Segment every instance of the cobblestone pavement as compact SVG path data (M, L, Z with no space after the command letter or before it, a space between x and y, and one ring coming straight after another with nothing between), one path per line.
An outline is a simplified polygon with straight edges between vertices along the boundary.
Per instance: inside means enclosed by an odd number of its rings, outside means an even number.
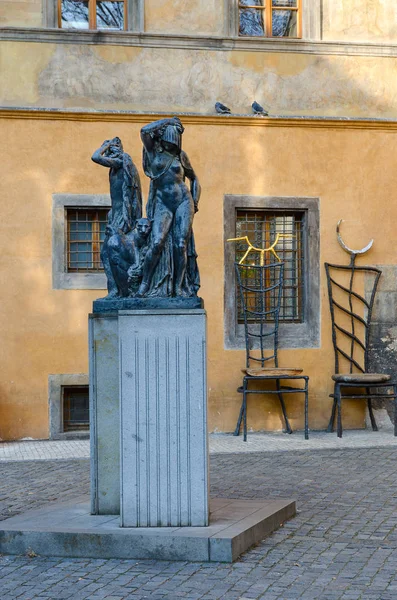
M292 436L281 433L249 433L248 441L244 444L242 436L236 437L226 434L210 434L209 439L210 453L235 453L270 452L329 449L378 447L397 446L397 438L393 436L393 431L384 429L378 432L366 430L351 430L344 432L343 439L338 439L336 434L328 434L323 431L310 432L310 440L304 440L303 432L297 431ZM88 458L90 453L89 440L64 440L58 441L40 440L27 441L0 442L0 461L17 460L36 460L59 459Z
M211 492L213 496L242 498L295 497L298 501L298 515L277 532L249 551L233 564L113 560L69 559L5 556L0 558L0 599L7 600L17 598L21 600L122 600L126 599L209 600L244 600L252 599L281 600L298 599L315 600L395 600L397 595L397 490L396 453L394 447L379 448L237 454L219 454L211 456ZM65 499L89 491L88 460L32 462L4 462L0 464L1 490L1 513L4 517L60 498ZM40 548L33 548L34 552L40 555Z

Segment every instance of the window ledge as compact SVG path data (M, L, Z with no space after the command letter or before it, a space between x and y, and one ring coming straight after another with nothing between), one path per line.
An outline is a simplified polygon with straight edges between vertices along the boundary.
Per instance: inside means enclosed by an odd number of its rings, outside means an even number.
M6 27L0 29L0 41L13 41L70 44L80 44L99 45L104 44L113 45L183 49L226 51L236 50L243 51L272 52L336 55L389 56L397 56L397 44L390 44L347 42L313 41L309 40L239 37L200 36L141 33L126 31L115 32L62 30L53 28L30 28Z

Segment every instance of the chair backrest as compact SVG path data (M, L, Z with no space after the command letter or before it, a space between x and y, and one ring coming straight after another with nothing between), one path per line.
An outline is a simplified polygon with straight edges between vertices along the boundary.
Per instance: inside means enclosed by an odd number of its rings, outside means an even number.
M325 263L332 328L332 337L335 361L335 373L346 372L341 367L342 363L347 364L348 372L368 372L369 362L368 356L370 327L377 286L382 272L378 268L367 266L356 267L353 259L350 265L338 265ZM363 297L357 290L362 291Z
M274 361L274 367L278 367L278 328L284 272L284 263L279 262L263 265L252 265L235 263L236 276L239 290L241 312L244 320L246 348L246 366L249 367L253 364L259 364L262 368L268 361ZM268 339L273 341L270 345L270 355L265 356L265 351L269 349ZM255 347L259 349L259 356L251 353Z

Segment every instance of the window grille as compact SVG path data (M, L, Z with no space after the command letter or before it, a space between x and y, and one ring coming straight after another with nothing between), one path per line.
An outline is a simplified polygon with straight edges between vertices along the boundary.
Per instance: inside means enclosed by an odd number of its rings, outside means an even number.
M301 4L302 0L237 0L239 12L239 34L243 36L281 37L302 38L302 25Z
M61 28L89 30L95 29L106 30L123 30L127 29L127 0L58 0L58 26Z
M103 268L100 257L100 254L104 239L107 222L107 217L108 209L85 209L69 208L67 211L67 272L102 272Z
M88 386L63 387L63 428L64 432L77 431L85 431L89 430L89 390Z
M295 212L252 210L237 210L236 221L236 237L242 237L247 236L254 247L261 248L269 247L274 243L277 233L287 236L280 238L275 250L280 259L284 264L284 280L279 317L280 322L302 323L304 319L304 230L304 212ZM251 251L245 260L246 268L243 272L242 283L252 288L260 287L260 281L255 280L259 277L258 269L249 269L250 265L260 265L260 253ZM240 262L247 250L246 242L239 242L235 244L236 251L235 260ZM237 311L238 324L244 322L244 318L239 291L236 287ZM267 310L273 309L277 300L276 295L277 287L273 298L269 293ZM266 252L264 256L265 264L269 264L277 260L271 252ZM260 309L251 303L259 296L252 293L252 300L246 296L246 301L252 310ZM265 282L267 287L277 283L269 278L272 276L268 273L269 280ZM269 320L273 317L270 313Z

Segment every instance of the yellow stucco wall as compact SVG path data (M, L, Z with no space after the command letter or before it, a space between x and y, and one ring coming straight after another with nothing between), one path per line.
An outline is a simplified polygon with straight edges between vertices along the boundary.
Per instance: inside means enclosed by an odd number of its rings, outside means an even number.
M231 431L236 423L240 399L236 389L240 382L245 352L224 350L223 331L223 197L226 193L262 196L312 196L320 198L321 281L321 348L316 350L280 350L280 365L302 367L310 377L310 427L324 428L329 415L333 359L323 266L324 260L346 262L347 258L335 241L335 225L339 218L348 219L343 233L352 246L362 246L373 236L375 243L368 260L375 264L397 264L397 257L393 242L397 217L397 205L393 200L397 186L397 172L394 165L397 148L397 131L300 127L266 127L243 124L227 125L227 119L209 125L205 119L187 125L184 137L184 146L200 179L203 189L200 210L194 221L202 282L201 292L208 312L209 421L211 430ZM142 174L139 130L143 123L129 122L74 121L72 115L69 120L34 120L2 119L2 133L0 194L2 199L2 217L0 221L0 277L2 284L0 310L1 352L0 391L0 438L48 437L48 374L87 372L87 317L94 299L102 294L94 291L52 290L51 210L53 193L103 193L108 191L108 172L91 162L90 155L103 139L119 135L138 166L147 194L147 178ZM281 425L279 406L271 400L251 399L248 421L258 429L279 429ZM363 411L352 403L346 403L343 422L347 428L363 426ZM303 427L303 399L288 397L287 404L293 427Z
M69 107L143 111L174 111L213 114L215 101L219 100L229 104L234 113L251 114L251 102L255 99L267 106L272 114L280 115L287 114L333 116L356 116L397 118L397 79L395 75L397 67L397 57L382 57L229 51L215 51L150 48L100 45L46 44L10 41L1 43L3 85L0 94L0 105L7 106Z

